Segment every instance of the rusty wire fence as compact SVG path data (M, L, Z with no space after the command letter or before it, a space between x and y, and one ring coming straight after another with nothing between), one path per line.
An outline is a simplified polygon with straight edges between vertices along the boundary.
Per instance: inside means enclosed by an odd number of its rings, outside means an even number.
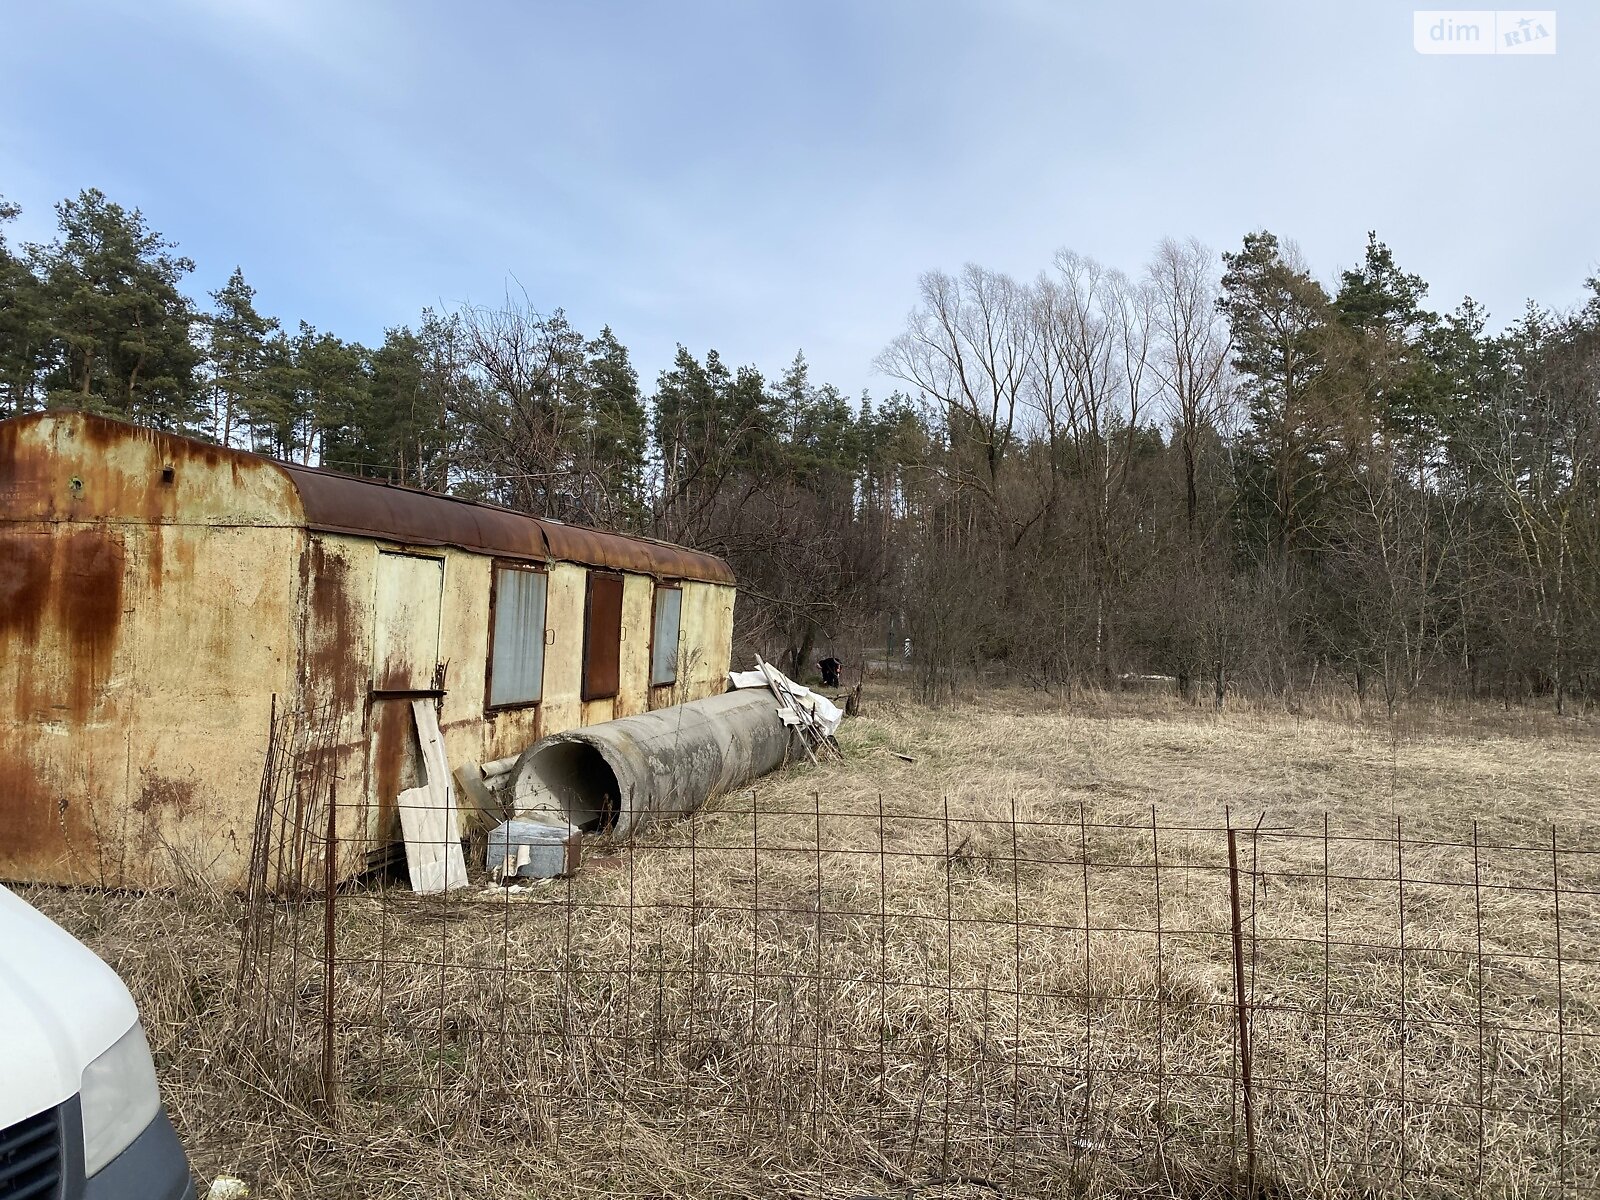
M270 925L274 959L239 976L251 1054L291 1114L313 1113L343 1154L400 1145L422 1194L811 1195L845 1196L1157 1194L1588 1196L1600 1192L1600 846L1570 831L1491 839L1471 823L1417 837L1396 817L1291 829L1237 816L1213 826L1164 822L1159 811L1107 819L1079 806L1053 817L999 798L981 812L913 811L893 800L780 807L758 792L724 797L696 816L617 839L589 836L576 874L507 890L475 870L469 888L419 897L393 872L261 905L251 920Z

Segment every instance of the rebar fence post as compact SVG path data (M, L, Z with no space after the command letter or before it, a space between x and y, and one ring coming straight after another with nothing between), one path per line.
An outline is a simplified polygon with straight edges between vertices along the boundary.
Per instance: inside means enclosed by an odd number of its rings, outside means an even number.
M1231 824L1227 831L1231 914L1231 925L1235 1002L1239 1049L1240 1077L1246 1141L1246 1193L1254 1196L1256 1189L1256 1151L1252 1086L1252 1065L1250 1041L1250 1020L1245 985L1244 948L1236 835Z
M336 952L335 897L337 882L337 799L336 782L330 779L324 862L323 1022L321 1052L322 1102L329 1116L336 1108L337 1073L335 1058L335 956Z

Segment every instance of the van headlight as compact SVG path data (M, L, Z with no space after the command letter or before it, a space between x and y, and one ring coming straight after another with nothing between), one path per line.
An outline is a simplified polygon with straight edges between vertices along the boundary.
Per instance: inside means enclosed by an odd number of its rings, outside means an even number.
M95 1175L131 1144L156 1116L161 1105L153 1061L142 1026L137 1020L125 1035L91 1063L83 1072L80 1099L84 1136L86 1177Z

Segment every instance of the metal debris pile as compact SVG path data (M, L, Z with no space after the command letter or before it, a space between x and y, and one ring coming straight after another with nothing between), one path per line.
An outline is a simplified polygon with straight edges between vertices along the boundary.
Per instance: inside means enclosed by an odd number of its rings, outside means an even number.
M840 762L842 755L835 736L846 714L827 698L789 679L774 667L757 656L757 670L745 672L729 672L728 679L733 690L766 687L777 701L780 718L786 726L794 729L809 760L816 765L822 757Z

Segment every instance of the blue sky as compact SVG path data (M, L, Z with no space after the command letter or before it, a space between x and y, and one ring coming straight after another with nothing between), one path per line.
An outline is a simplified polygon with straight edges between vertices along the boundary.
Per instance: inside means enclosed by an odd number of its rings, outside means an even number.
M1412 6L1372 0L1071 4L1061 0L794 0L381 3L287 0L43 1L8 5L0 38L0 193L24 205L20 240L49 237L53 202L88 185L140 209L199 264L190 289L201 298L241 265L265 312L371 342L427 305L494 302L511 286L591 333L608 322L631 349L647 387L679 342L776 373L803 347L816 373L851 392L892 390L871 359L903 325L920 271L974 262L1032 277L1064 245L1132 271L1163 235L1197 236L1220 251L1260 226L1295 239L1324 278L1356 260L1373 228L1447 309L1468 291L1506 320L1529 298L1571 305L1600 261L1596 123L1600 123L1600 7L1560 8L1556 56L1419 56L1412 47Z

